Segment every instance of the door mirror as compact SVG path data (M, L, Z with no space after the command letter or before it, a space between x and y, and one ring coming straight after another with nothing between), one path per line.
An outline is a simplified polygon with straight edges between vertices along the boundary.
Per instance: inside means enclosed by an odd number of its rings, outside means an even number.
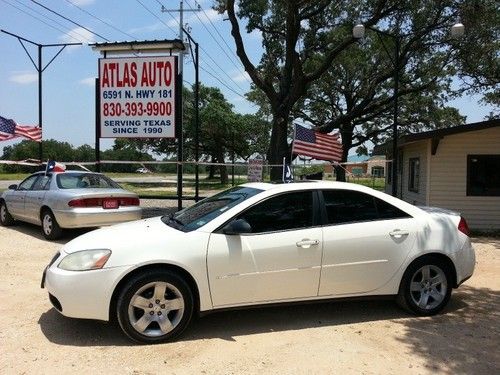
M223 233L227 235L236 235L248 233L252 233L252 229L250 225L246 220L242 219L239 219L232 221L223 228Z
M13 184L7 187L9 188L7 189L12 190L16 190L18 186L17 184Z

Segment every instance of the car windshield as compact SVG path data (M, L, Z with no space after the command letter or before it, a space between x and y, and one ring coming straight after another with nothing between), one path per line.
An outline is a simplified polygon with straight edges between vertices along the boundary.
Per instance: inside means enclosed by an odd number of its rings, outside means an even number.
M229 209L251 197L261 192L263 190L241 186L232 188L205 199L190 207L173 214L162 217L162 221L166 224L180 230L187 232L194 230L208 223Z
M58 187L61 189L83 189L106 188L118 189L121 187L119 185L110 179L105 176L100 174L88 173L68 172L58 174L56 179Z

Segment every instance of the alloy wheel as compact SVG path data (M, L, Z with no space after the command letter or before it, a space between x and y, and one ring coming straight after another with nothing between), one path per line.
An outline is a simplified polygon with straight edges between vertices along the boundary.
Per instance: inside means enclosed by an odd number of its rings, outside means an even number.
M412 275L410 286L410 295L414 303L420 308L424 310L432 310L441 304L446 297L448 288L446 275L442 269L434 265L425 265L419 269Z
M128 316L130 323L135 330L142 335L149 337L158 337L167 334L175 329L179 324L184 314L184 299L180 291L173 285L169 283L161 281L155 281L147 284L137 290L130 300L128 308Z

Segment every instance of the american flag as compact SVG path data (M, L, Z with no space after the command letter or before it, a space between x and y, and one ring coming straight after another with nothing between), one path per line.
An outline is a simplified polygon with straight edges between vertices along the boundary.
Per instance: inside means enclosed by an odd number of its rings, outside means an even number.
M329 135L320 133L297 124L296 123L295 133L292 150L292 153L300 155L307 156L320 160L335 161L337 162L341 161L342 155L342 146L338 139L339 139L338 134Z
M26 126L18 125L14 120L5 118L0 116L0 141L3 141L19 137L24 137L36 141L41 142L42 138L42 129L37 126Z

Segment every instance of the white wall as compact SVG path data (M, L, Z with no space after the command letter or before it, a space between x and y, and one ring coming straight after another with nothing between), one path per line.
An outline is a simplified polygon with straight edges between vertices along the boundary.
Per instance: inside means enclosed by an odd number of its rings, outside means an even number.
M496 127L478 131L468 132L444 137L439 144L436 155L430 156L430 176L429 205L442 207L461 212L473 229L486 230L500 229L500 197L466 196L467 174L467 155L474 154L500 154L500 127Z

